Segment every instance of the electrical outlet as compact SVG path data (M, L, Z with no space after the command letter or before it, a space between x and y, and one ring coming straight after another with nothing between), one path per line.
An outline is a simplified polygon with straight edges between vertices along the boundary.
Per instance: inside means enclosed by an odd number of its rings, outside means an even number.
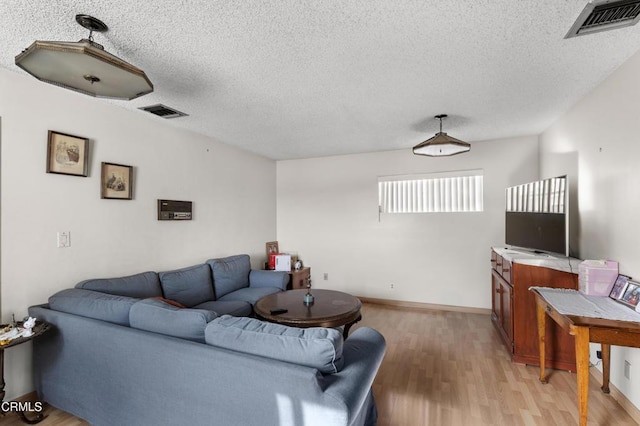
M602 357L602 352L598 350L597 352L596 350L596 355L597 359L600 359L601 361Z
M328 280L328 273L325 272L323 275L323 278L325 281Z
M630 379L630 369L631 365L629 361L625 360L624 363L624 377L628 379Z
M394 285L392 282L390 285L391 290L392 289L394 289Z

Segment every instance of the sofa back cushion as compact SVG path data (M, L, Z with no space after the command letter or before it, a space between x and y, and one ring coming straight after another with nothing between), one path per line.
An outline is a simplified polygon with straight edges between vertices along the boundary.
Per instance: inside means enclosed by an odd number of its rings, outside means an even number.
M139 299L125 296L113 295L95 291L74 288L72 289L66 289L56 293L49 298L49 307L54 310L109 322L125 326L129 326L129 312L131 308Z
M129 314L130 327L176 337L203 343L205 343L204 332L206 324L218 316L214 312L202 309L182 309L158 299L147 299L136 302L131 308Z
M162 289L165 298L174 300L188 307L194 306L207 301L214 300L214 296L211 272L210 267L206 264L202 264L171 271L160 272L159 276Z
M224 316L212 320L205 329L205 339L207 344L244 353L261 356L315 368L325 374L331 374L340 371L344 363L342 355L343 343L342 335L338 330L329 328L295 328L273 323L264 322L253 318Z
M145 298L158 296L162 296L162 292L157 272L150 271L128 276L115 278L97 279L86 280L76 284L75 288L80 289L91 290L109 294L140 298Z
M213 279L216 297L219 298L238 289L244 288L249 286L249 275L251 270L250 259L249 255L242 254L224 258L207 260L207 263L210 267L213 275Z

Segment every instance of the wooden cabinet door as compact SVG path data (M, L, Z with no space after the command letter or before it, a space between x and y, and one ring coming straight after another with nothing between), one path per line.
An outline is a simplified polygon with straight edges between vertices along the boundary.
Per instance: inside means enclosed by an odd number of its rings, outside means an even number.
M505 343L509 351L513 352L513 319L512 315L513 309L513 294L512 287L494 270L492 270L492 289L493 293L492 302L492 319Z
M514 361L532 365L539 365L539 346L537 326L537 312L534 294L528 289L532 286L539 286L557 288L577 289L578 281L577 274L560 271L544 267L519 264L514 264L512 276L515 296L514 341ZM575 340L571 335L554 321L547 319L545 333L546 363L548 367L576 372L575 361Z
M502 327L506 335L507 339L511 344L513 350L513 315L512 317L513 309L513 291L511 285L506 282L501 280L500 284L501 286L501 293Z
M501 288L499 280L495 271L492 270L491 278L492 292L492 320L500 325L501 322Z

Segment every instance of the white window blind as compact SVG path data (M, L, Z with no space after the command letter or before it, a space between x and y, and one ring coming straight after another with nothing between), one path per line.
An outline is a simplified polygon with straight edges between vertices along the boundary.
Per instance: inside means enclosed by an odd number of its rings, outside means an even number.
M507 211L514 212L558 213L565 213L566 185L566 176L546 179L539 181L507 188L506 193L506 197Z
M441 212L478 212L483 211L483 170L478 170L419 175L382 177L378 178L379 208L380 213L418 213Z

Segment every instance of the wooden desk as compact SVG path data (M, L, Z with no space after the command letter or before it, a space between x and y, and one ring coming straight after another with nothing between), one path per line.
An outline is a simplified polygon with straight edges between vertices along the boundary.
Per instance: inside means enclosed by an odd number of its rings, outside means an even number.
M540 379L541 383L547 383L545 372L545 329L546 315L550 316L553 320L575 337L578 403L580 422L581 426L587 426L589 371L589 342L601 343L603 372L603 380L602 391L609 394L610 345L614 345L640 348L640 321L634 321L598 318L589 316L563 313L548 300L552 294L548 289L534 287L530 290L535 294L537 309L540 357ZM574 290L569 296L569 291L565 291L564 295L574 298L577 307L587 309L589 304L582 294ZM603 302L618 305L618 303L604 296ZM626 309L633 313L629 308L620 305L621 308Z

